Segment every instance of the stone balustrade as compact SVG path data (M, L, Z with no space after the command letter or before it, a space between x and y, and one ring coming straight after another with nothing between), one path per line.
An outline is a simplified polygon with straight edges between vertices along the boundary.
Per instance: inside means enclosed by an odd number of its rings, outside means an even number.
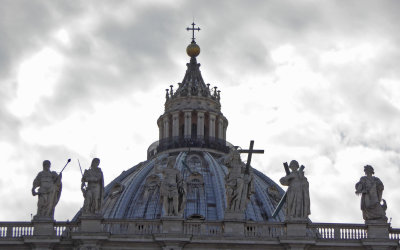
M381 246L398 246L400 238L400 229L392 229L389 224L381 225L330 223L304 223L256 222L235 220L221 221L185 220L177 218L163 218L154 220L97 219L98 223L86 224L83 219L78 222L44 222L50 224L49 236L34 231L39 230L41 226L36 222L0 222L0 248L31 242L37 242L37 237L43 245L48 241L49 246L54 244L71 245L77 244L93 237L106 245L129 239L130 244L155 244L160 241L167 241L171 240L196 243L212 240L226 244L236 244L231 242L232 238L242 239L243 244L277 244L297 244L323 246L334 246L339 241L342 246L351 249L362 249L369 244L377 244L377 238ZM376 238L376 234L385 236ZM90 225L95 225L92 231ZM374 235L369 238L369 232ZM376 230L382 230L382 234Z
M315 237L325 239L336 239L347 240L362 239L367 238L367 226L364 224L349 224L327 223L311 223L308 227L315 235Z
M365 224L322 223L321 223L311 223L307 225L308 236L323 239L357 240L368 238L368 230ZM122 234L143 235L149 235L163 233L163 220L111 220L105 219L101 221L103 231L115 235ZM247 237L274 238L286 235L286 223L272 222L267 223L259 222L237 222L243 229L243 235ZM224 235L224 230L226 226L224 221L183 221L182 233L186 235L215 236L220 236ZM32 222L0 222L0 238L15 238L34 235L34 226ZM78 222L54 222L54 230L56 236L65 236L71 233L76 233L80 231ZM396 229L390 228L389 235L390 239L400 240L400 229Z
M32 235L34 230L33 223L29 222L0 222L0 238L15 238Z

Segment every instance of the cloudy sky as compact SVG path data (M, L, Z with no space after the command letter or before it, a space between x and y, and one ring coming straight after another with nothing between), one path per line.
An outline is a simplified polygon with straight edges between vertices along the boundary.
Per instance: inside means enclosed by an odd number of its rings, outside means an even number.
M83 168L88 168L92 157L99 157L107 183L127 169L146 159L146 148L158 138L157 118L163 113L165 88L182 80L189 58L184 51L192 35L184 29L194 20L202 30L197 34L197 41L201 48L200 61L204 80L222 90L222 111L229 121L227 139L233 144L247 147L251 139L255 139L255 147L264 149L266 154L253 156L253 165L277 182L284 173L282 162L296 159L305 166L310 185L312 220L316 222L336 222L363 223L358 198L354 193L354 185L363 174L363 166L370 163L385 186L384 196L388 204L387 214L395 227L400 227L399 165L400 161L400 30L400 1L319 1L315 0L257 1L60 1L2 0L0 11L0 195L1 199L0 220L29 220L36 212L37 199L30 194L33 179L42 168L42 160L50 159L53 170L60 171L69 157L72 161L63 174L63 193L55 215L57 220L71 219L83 202L80 187L79 159Z

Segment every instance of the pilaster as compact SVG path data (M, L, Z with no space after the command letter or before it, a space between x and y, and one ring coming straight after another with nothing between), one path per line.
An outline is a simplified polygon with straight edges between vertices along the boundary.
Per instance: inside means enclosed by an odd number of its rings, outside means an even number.
M191 137L191 133L192 117L192 111L190 110L185 110L184 113L184 136L185 138L189 138Z
M179 112L173 112L172 115L172 137L178 137L179 135Z
M167 114L163 119L163 124L164 124L163 129L164 133L163 131L163 137L164 139L169 138L169 118Z
M204 112L199 112L201 111L197 112L197 136L200 138L204 138Z
M224 139L224 135L223 137L224 131L223 133L224 127L224 122L222 117L219 117L218 120L218 138L220 139Z
M215 138L215 130L216 118L216 114L210 112L209 117L209 137L211 138Z

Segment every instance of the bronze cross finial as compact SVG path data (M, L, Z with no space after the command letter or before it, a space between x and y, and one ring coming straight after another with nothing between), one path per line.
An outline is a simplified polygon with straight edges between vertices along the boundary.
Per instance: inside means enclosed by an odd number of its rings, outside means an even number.
M195 28L194 27L196 24L194 22L190 25L192 25L192 28L187 27L186 30L187 28L187 32L188 31L192 30L192 41L193 43L195 39L194 35L194 32L195 30L200 31L200 28L199 27Z

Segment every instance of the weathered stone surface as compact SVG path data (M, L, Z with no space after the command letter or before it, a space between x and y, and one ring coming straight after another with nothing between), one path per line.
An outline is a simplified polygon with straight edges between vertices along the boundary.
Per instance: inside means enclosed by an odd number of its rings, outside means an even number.
M232 150L227 159L225 165L229 168L229 172L225 179L226 183L225 184L226 189L227 205L225 213L241 213L243 214L250 199L250 196L254 193L254 189L252 172L246 173L245 170L245 164L241 160L239 152L236 150Z
M382 199L383 189L384 191L384 186L381 180L373 175L374 171L373 167L369 165L364 166L364 171L366 175L360 178L360 181L356 183L355 187L357 195L361 195L361 208L364 220L368 223L378 223L387 222L386 212L386 201ZM382 206L381 201L384 201Z
M175 162L175 157L170 157L167 163L167 167L161 171L162 175L161 188L161 199L163 203L164 215L162 216L177 216L181 217L183 212L184 206L186 202L186 184L183 179L180 171L174 168Z
M280 181L281 184L289 187L287 191L285 216L287 221L307 221L310 214L311 214L310 209L309 184L307 179L304 175L303 171L299 169L299 165L297 161L294 160L290 162L289 167L292 170L289 174L281 178Z
M82 210L82 215L100 215L103 202L104 188L104 179L102 171L99 167L100 161L98 158L93 158L90 169L86 170L85 171L82 177L81 184L81 188L84 198L84 204Z
M60 199L62 188L61 177L62 179L62 174L58 175L55 171L50 171L50 167L51 165L50 161L46 160L43 163L43 171L39 172L33 182L32 191L32 195L34 196L38 195L37 212L38 213L34 216L34 220L41 220L52 221L54 217L54 213L55 207Z

